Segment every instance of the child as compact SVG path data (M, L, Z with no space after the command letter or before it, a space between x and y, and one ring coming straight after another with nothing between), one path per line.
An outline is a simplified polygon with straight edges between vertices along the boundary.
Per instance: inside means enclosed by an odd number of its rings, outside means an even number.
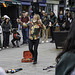
M19 47L19 43L21 38L19 33L18 33L16 29L13 29L13 38L11 42L12 42L13 46L13 48L16 47L17 44L17 47ZM14 42L16 41L16 45L15 44Z
M1 39L2 27L0 25L0 51L2 47L1 46Z

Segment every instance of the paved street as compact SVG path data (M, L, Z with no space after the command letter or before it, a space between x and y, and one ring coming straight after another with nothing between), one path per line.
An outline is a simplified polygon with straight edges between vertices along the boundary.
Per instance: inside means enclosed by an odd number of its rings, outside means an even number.
M57 55L60 51L60 49L56 50L55 48L55 44L48 43L40 44L39 43L38 56L38 63L35 65L34 65L31 63L21 63L21 59L23 58L23 51L27 51L28 50L28 46L26 45L24 45L19 48L11 48L12 47L11 42L10 44L10 48L8 49L7 49L0 51L0 66L4 68L6 70L11 69L15 68L13 69L18 68L23 68L23 70L19 72L13 74L13 75L54 75L55 70L53 69L43 70L43 69L53 65L55 65L56 61L55 63L55 59ZM8 74L8 75L12 75L12 74ZM47 71L52 70L49 72ZM12 40L12 35L11 38ZM50 42L50 39L49 40Z

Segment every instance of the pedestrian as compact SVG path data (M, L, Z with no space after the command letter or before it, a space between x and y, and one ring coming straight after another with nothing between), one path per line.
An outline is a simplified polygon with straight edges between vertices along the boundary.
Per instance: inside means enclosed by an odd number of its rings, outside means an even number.
M60 27L60 31L64 31L63 25L65 22L65 17L62 11L61 10L58 16L58 24Z
M9 19L7 17L4 21L3 25L2 23L3 36L3 49L6 48L10 47L9 46L9 38L11 30L11 26L9 22Z
M35 14L33 17L32 23L31 21L29 25L28 23L29 29L29 49L32 54L34 62L33 63L33 64L37 64L37 59L38 51L37 51L39 43L40 36L40 32L41 28L44 29L46 29L45 25L43 25L43 24L39 17L41 17L39 15ZM26 24L26 26L27 26L27 25Z
M29 35L28 27L25 27L25 26L29 21L28 13L27 15L24 10L23 12L22 16L23 15L21 19L23 25L22 26L22 31L23 41L22 45L26 43L27 45L28 41L28 37L29 39L28 33Z
M70 26L73 20L71 13L68 13L66 17L65 29L65 30L69 31L70 30Z
M57 21L57 18L54 12L52 10L50 13L50 19L51 27L50 25L52 39L50 42L50 43L54 43L55 42L54 39L53 33L55 30L56 25Z
M55 75L75 75L75 19L72 23L70 31L64 45L63 51L58 55L56 59L57 65L56 66Z
M69 9L66 9L65 14L65 16L66 18L69 12Z
M21 38L19 33L18 33L16 29L13 29L13 39L11 41L13 45L13 48L17 46L17 47L21 46L19 44ZM16 41L16 46L14 42Z
M43 19L45 12L43 9L40 15L41 17L41 19Z
M42 43L46 42L44 41L48 42L48 37L49 25L49 19L47 13L45 13L45 17L44 18L43 23L46 27L46 30L42 30ZM43 39L46 37L46 40ZM45 36L44 37L44 35L45 35Z

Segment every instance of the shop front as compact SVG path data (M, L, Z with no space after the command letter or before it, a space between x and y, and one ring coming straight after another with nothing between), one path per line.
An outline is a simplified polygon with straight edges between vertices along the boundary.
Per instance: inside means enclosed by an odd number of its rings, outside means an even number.
M1 16L8 15L10 17L13 29L14 28L16 28L18 26L16 22L16 18L19 17L19 8L20 4L15 0L10 0L12 1L8 0L10 1L7 0L4 0L4 1L1 7Z
M46 11L48 14L48 16L50 16L50 12L53 11L58 18L58 11L59 7L58 9L59 5L59 1L57 0L58 1L53 0L49 1L51 0L47 0L47 4Z

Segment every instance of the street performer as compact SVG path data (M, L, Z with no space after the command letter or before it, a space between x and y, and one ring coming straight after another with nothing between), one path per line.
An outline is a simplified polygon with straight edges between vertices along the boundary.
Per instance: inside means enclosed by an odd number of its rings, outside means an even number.
M37 64L37 58L38 52L37 51L39 43L40 35L40 30L43 29L45 30L46 29L45 24L44 26L41 20L40 21L40 16L36 14L33 16L33 18L32 22L31 22L27 25L25 26L28 27L29 27L29 49L33 56L33 61L34 59L33 64ZM34 45L34 50L33 48Z

